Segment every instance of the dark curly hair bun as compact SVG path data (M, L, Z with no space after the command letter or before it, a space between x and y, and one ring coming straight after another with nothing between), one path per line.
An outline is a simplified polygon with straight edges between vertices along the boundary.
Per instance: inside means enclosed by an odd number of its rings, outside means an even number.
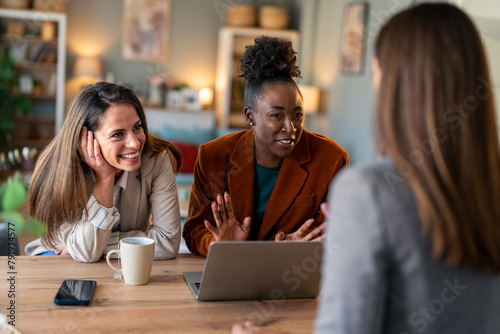
M248 81L265 81L269 79L300 77L300 70L296 63L296 53L292 47L292 42L266 36L255 39L255 44L247 46L241 60L240 59L242 73L241 77Z

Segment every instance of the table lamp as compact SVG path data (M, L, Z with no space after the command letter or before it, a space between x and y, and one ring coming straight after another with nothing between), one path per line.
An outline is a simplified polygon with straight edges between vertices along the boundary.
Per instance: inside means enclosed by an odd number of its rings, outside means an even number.
M199 100L203 107L203 110L208 110L213 100L213 89L205 87L206 88L201 88L199 92Z
M89 78L94 82L98 81L96 80L101 77L102 67L100 59L97 57L86 57L80 56L75 60L74 73L75 77L85 77Z
M298 85L299 89L302 94L304 102L304 113L309 114L313 114L318 112L319 108L320 91L317 87L313 86L303 85Z

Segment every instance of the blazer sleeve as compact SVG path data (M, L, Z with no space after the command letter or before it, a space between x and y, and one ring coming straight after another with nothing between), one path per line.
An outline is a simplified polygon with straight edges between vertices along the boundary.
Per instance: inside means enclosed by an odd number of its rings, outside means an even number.
M111 231L114 225L119 220L120 215L116 207L107 208L99 204L92 194L87 202L88 214L82 213L81 219L75 223L65 223L61 225L60 230L61 240L72 257L76 260L84 262L95 262L100 259L110 239Z
M72 224L68 223L63 223L59 229L60 235L60 242L63 243L73 259L84 262L95 262L99 260L110 241L111 231L114 225L121 216L115 207L109 208L100 205L92 194L87 202L88 214L81 213L79 220ZM27 255L37 255L52 250L45 247L40 238L26 244L25 251Z
M152 225L148 231L147 236L155 240L155 259L165 259L174 258L178 253L180 245L181 232L180 223L180 213L177 189L175 176L171 160L168 154L162 154L158 156L152 180L151 193L149 197L149 201L151 206L152 221Z
M183 232L183 236L186 242L187 247L191 252L199 255L206 256L211 242L215 241L214 237L206 228L204 224L204 220L213 221L213 215L211 209L211 204L214 200L211 186L209 179L206 175L203 167L205 160L206 153L203 145L201 145L199 151L194 170L194 181L191 193L188 218L184 226Z
M388 259L382 215L375 184L356 169L343 172L337 177L333 184L329 201L330 215L327 230L327 240L325 244L322 272L322 292L317 316L315 333L361 333L381 333L385 310L385 301L387 293L387 284L385 278Z

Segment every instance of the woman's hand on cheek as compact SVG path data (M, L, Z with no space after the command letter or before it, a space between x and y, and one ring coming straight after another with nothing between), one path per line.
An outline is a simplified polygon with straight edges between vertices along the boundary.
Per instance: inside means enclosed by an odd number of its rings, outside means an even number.
M98 177L114 177L115 173L115 168L110 165L101 154L100 146L98 140L94 138L94 135L92 131L88 131L86 127L83 127L80 138L80 144L78 150L82 160L95 172Z

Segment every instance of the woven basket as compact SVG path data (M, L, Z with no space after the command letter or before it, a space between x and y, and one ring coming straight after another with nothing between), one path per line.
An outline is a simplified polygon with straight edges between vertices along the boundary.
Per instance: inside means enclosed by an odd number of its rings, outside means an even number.
M67 10L65 10L65 5L66 1L64 0L34 0L33 6L34 10L46 12L58 12L63 13Z
M30 4L30 0L0 0L0 7L6 8L17 9L24 9L28 8Z

